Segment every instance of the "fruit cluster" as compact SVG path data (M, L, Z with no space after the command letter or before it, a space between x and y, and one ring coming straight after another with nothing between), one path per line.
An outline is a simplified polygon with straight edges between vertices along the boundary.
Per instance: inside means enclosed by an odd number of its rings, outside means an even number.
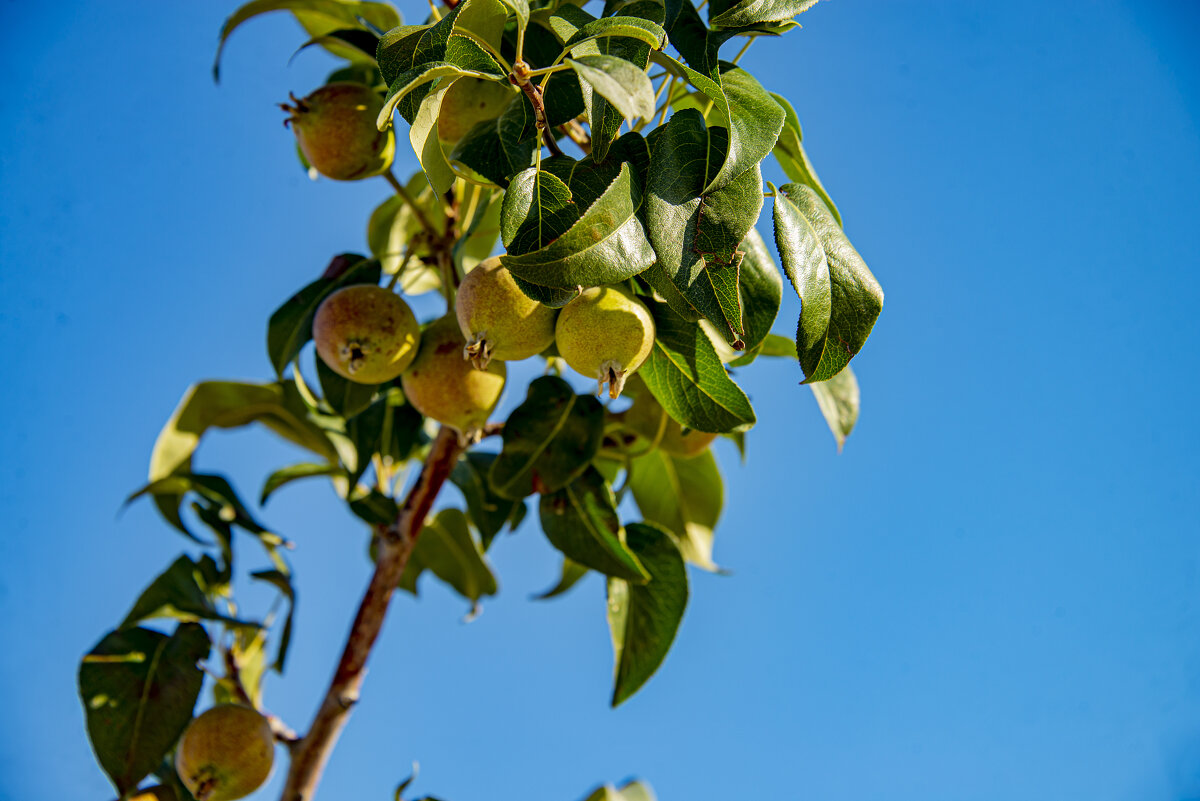
M542 354L553 346L570 367L586 377L597 380L600 392L607 383L610 397L617 399L627 379L648 358L655 335L654 322L646 306L627 290L614 286L595 287L582 291L559 312L525 296L497 256L482 261L466 275L456 295L455 314L434 320L421 330L408 304L394 291L375 285L354 285L337 290L322 302L314 318L313 335L320 358L333 372L359 384L381 384L398 378L409 401L421 414L459 430L467 439L481 430L503 391L506 374L504 363Z

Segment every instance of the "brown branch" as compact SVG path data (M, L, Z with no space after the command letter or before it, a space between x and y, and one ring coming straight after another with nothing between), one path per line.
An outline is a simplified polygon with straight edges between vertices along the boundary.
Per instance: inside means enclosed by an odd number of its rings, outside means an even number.
M396 520L378 532L378 549L375 569L350 630L342 655L321 705L307 734L296 744L281 801L311 801L324 768L341 731L347 722L352 706L357 702L364 677L366 663L382 627L391 597L399 582L428 513L462 450L457 432L443 425L432 445L419 477L407 496Z
M526 95L530 101L534 111L537 126L544 134L543 138L552 155L559 156L564 155L552 133L545 114L544 102L541 89L526 77L523 71L529 68L520 61L514 68L514 73L510 77L510 81L518 86Z
M583 129L578 120L573 119L559 126L559 129L566 135L575 142L586 155L590 155L592 151L591 137Z

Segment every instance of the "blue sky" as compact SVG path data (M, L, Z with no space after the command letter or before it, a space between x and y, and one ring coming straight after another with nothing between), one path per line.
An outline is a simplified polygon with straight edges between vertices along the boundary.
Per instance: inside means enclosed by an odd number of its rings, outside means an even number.
M764 363L741 377L760 414L745 467L728 448L719 452L729 499L715 554L732 576L692 575L692 600L673 653L647 688L616 712L607 707L612 665L600 582L593 577L556 604L526 600L553 582L557 560L534 526L496 543L492 556L503 590L475 623L462 625L463 602L431 582L420 600L397 599L358 708L326 775L322 798L386 799L414 758L423 764L418 790L452 800L576 801L596 782L643 775L666 801L738 798L1168 801L1200 798L1200 550L1195 298L1200 237L1200 16L1190 2L862 0L819 3L785 40L757 43L742 63L796 106L813 160L845 217L847 231L888 292L884 312L856 367L863 389L862 421L840 457L796 366ZM111 789L90 754L73 683L78 657L125 614L142 585L187 545L142 504L116 516L123 497L142 482L153 439L189 382L205 377L269 378L263 343L266 316L337 252L364 248L365 217L389 192L382 181L312 184L298 168L276 102L316 87L330 63L312 51L286 66L300 35L283 15L250 23L231 40L219 88L208 74L218 26L233 3L3 3L0 115L0 406L0 505L8 514L0 549L0 630L8 647L0 663L0 798L111 798ZM295 540L301 613L288 674L267 686L268 706L299 727L309 720L368 572L364 531L322 486L285 489L262 517ZM247 496L294 452L261 433L207 440L198 464L227 472ZM776 330L792 328L799 304L787 297Z

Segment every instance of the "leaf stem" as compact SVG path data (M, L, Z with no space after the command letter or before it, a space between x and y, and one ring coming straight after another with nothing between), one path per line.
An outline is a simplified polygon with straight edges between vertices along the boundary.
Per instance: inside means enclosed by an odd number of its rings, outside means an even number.
M550 132L548 122L546 117L542 91L543 87L535 86L531 81L525 80L516 82L519 87L526 95L530 101L534 111L538 130L544 135L543 140L553 155L558 156L565 155Z
M382 175L392 187L396 193L412 210L414 214L423 227L432 235L437 235L438 231L431 224L424 212L417 204L415 200L398 180L390 168L382 174Z
M396 519L392 524L377 530L378 547L375 570L364 594L333 677L308 733L296 743L281 801L311 801L325 766L354 704L358 701L367 661L381 631L391 598L403 573L429 511L462 451L458 435L453 429L443 426L432 444L418 479L408 494Z

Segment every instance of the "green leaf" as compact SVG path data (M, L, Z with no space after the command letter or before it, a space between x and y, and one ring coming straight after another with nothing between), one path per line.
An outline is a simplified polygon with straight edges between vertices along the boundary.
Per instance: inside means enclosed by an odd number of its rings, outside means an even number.
M718 14L715 9L710 9L709 21L712 26L729 28L753 25L766 22L776 22L789 20L812 7L818 0L741 0Z
M492 464L489 473L489 482L494 492L501 497L519 500L535 492L555 492L582 474L598 450L603 432L603 408L597 399L589 395L577 395L565 380L552 376L543 376L530 383L525 401L510 414L502 433L502 451Z
M775 206L775 238L785 270L801 300L802 306L796 341L800 365L808 383L828 380L842 370L861 349L882 309L883 291L842 230L832 213L812 188L801 184L789 184L777 190Z
M461 77L465 75L473 75L477 77L486 77L481 74L465 70L449 62L436 61L420 65L400 75L392 82L377 120L378 127L383 130L391 123L392 117L401 101L413 94L415 90L420 89L439 79ZM404 116L411 123L415 118L416 109L430 89L426 89L422 93L411 98L412 113Z
M386 526L392 524L396 519L399 513L399 507L394 500L375 489L371 488L364 493L352 493L348 505L351 512L368 524L374 526Z
M442 195L454 184L456 177L443 148L438 129L438 121L442 111L442 105L447 93L458 82L457 76L439 82L435 89L428 94L421 100L410 128L410 142L431 187L436 194Z
M649 118L653 116L655 109L654 89L644 69L622 58L610 55L590 55L566 60L579 77L613 105L628 122L640 117Z
M383 274L395 275L402 270L396 284L405 295L418 295L441 288L441 275L432 258L433 250L429 233L408 202L398 195L391 195L373 211L368 223L367 239L370 250L380 262ZM423 172L418 172L411 177L404 188L437 230L437 234L444 233L444 216L439 198L434 195ZM408 252L412 255L404 262Z
M542 529L550 543L572 561L601 573L637 582L645 581L650 576L626 546L613 492L603 477L594 467L588 467L579 478L557 491L542 495L539 508Z
M533 124L533 113L524 95L514 97L501 115L492 120L485 120L473 126L454 147L449 156L450 161L460 163L501 187L507 187L511 176L530 167L534 162L536 143L534 139L523 139L522 135L526 127Z
M715 192L763 160L775 146L784 123L784 111L749 72L723 61L712 71L715 78L697 72L663 53L655 52L651 58L671 73L685 80L713 101L713 107L706 118L710 123L710 129L721 128L728 143L720 169L714 173L711 167L705 171L711 176L703 191Z
M500 220L502 240L509 255L518 256L540 250L567 232L579 218L580 212L572 198L571 190L560 178L549 171L530 168L515 176L504 196Z
M489 471L496 458L495 454L478 451L473 451L460 458L450 475L450 480L461 492L467 505L467 513L471 522L479 532L483 549L487 552L493 539L513 516L518 506L524 506L521 502L501 497L493 492L488 482Z
M651 136L651 164L647 184L646 217L648 233L661 267L686 302L711 321L735 348L745 347L745 327L739 290L741 262L744 254L739 248L758 218L763 202L761 173L757 164L715 192L704 191L711 178L706 172L721 164L726 145L726 128L708 128L697 110L687 109L677 113Z
M568 231L541 249L517 256L507 255L502 257L502 263L516 276L532 284L567 289L580 286L587 287L621 282L641 272L654 262L654 254L637 214L642 202L642 194L627 163L623 163L617 176L610 186L582 215Z
M707 335L699 326L681 319L664 304L648 302L655 320L657 333L653 351L639 372L653 395L673 419L688 428L704 432L721 433L748 430L756 421L755 414L745 394L728 375Z
M318 36L331 30L346 28L362 28L359 18L364 18L377 27L385 30L401 24L399 14L388 3L372 2L353 2L349 0L255 0L241 6L226 21L222 27L213 68L214 80L219 80L219 65L225 43L234 30L253 17L274 11L289 10L295 13L312 35ZM317 29L309 26L324 26Z
M335 465L315 463L297 463L277 470L270 475L264 483L260 496L259 505L265 505L267 501L277 490L294 481L305 478L321 476L334 476L340 472Z
M590 21L576 29L565 42L563 48L563 52L574 52L581 45L600 38L615 37L634 39L641 42L655 50L661 50L666 47L667 37L666 32L660 24L648 19L632 16L613 16Z
M830 380L809 384L821 411L837 443L839 453L855 425L859 414L860 402L859 386L855 374L848 366Z
M564 556L562 563L560 577L557 583L545 592L533 596L533 600L546 600L563 595L571 589L589 572L587 568L572 561Z
M608 579L608 618L614 649L614 689L611 703L615 707L628 699L649 679L662 663L678 630L688 598L688 583L683 559L671 535L652 524L634 523L626 527L627 543L652 577L647 584L634 584L618 578Z
M502 0L505 6L509 8L516 17L519 29L525 29L529 24L531 12L528 0Z
M309 284L290 298L272 314L268 325L267 338L268 355L278 377L282 378L287 365L295 359L305 344L312 339L312 320L317 309L328 295L341 288L356 284L378 284L380 279L380 266L378 262L367 260L356 254L343 254L334 258L324 276Z
M631 780L619 789L610 784L606 784L599 787L587 796L583 801L657 801L649 785L639 781Z
M773 152L782 169L790 181L805 184L813 188L823 200L837 221L839 226L844 225L838 210L817 176L802 145L802 131L797 115L790 103L782 96L772 92L771 96L785 111L785 123Z
M317 372L324 400L337 415L347 418L353 417L368 408L379 389L379 385L369 385L353 382L339 375L329 368L319 356L316 360Z
M444 509L426 523L418 539L399 584L400 588L417 595L417 579L425 570L429 570L463 597L474 603L486 595L495 595L498 589L496 580L480 546L471 535L466 516L459 509Z
M723 482L712 450L705 450L698 455L687 458L672 455L660 449L656 449L634 460L630 464L629 485L639 509L646 521L658 524L673 533L685 560L707 570L714 571L719 569L712 559L714 531L723 507Z
M210 640L202 627L194 623L181 623L171 637L152 630L137 628L114 631L105 636L82 660L78 674L78 688L86 717L88 734L99 763L122 797L159 766L190 720L204 677L197 663L210 653Z
M271 548L277 545L283 540L270 532L254 518L242 502L226 478L218 475L179 472L151 482L130 495L126 501L126 505L145 495L152 496L161 511L165 502L176 511L184 496L193 492L210 503L224 523L235 524L258 537ZM178 526L186 534L191 534L184 528ZM168 519L174 524L175 520Z
M119 627L124 630L150 618L169 617L185 621L208 620L218 620L241 625L242 622L218 612L202 586L201 567L187 556L180 556L143 591Z
M465 3L461 3L434 24L402 26L393 27L381 38L377 55L377 60L384 82L391 88L401 75L428 63L444 60L447 43L457 21L457 17ZM412 104L403 103L400 110L405 119L410 121L422 96L418 94Z
M329 31L312 37L293 53L289 61L294 60L299 53L311 47L319 45L335 53L344 54L346 58L374 61L380 37L373 32L362 28L349 28Z
M743 315L742 319L744 335L745 355L730 363L735 366L751 363L760 353L764 342L770 335L770 329L776 319L782 300L782 278L765 242L756 229L750 229L741 245L742 256L738 278L738 288ZM788 355L794 356L794 345L787 339Z
M284 670L293 630L293 621L296 604L296 593L290 574L279 570L264 570L251 573L252 578L270 584L280 591L281 595L288 600L288 610L281 635L276 657L272 665L273 669L278 673L282 674Z

